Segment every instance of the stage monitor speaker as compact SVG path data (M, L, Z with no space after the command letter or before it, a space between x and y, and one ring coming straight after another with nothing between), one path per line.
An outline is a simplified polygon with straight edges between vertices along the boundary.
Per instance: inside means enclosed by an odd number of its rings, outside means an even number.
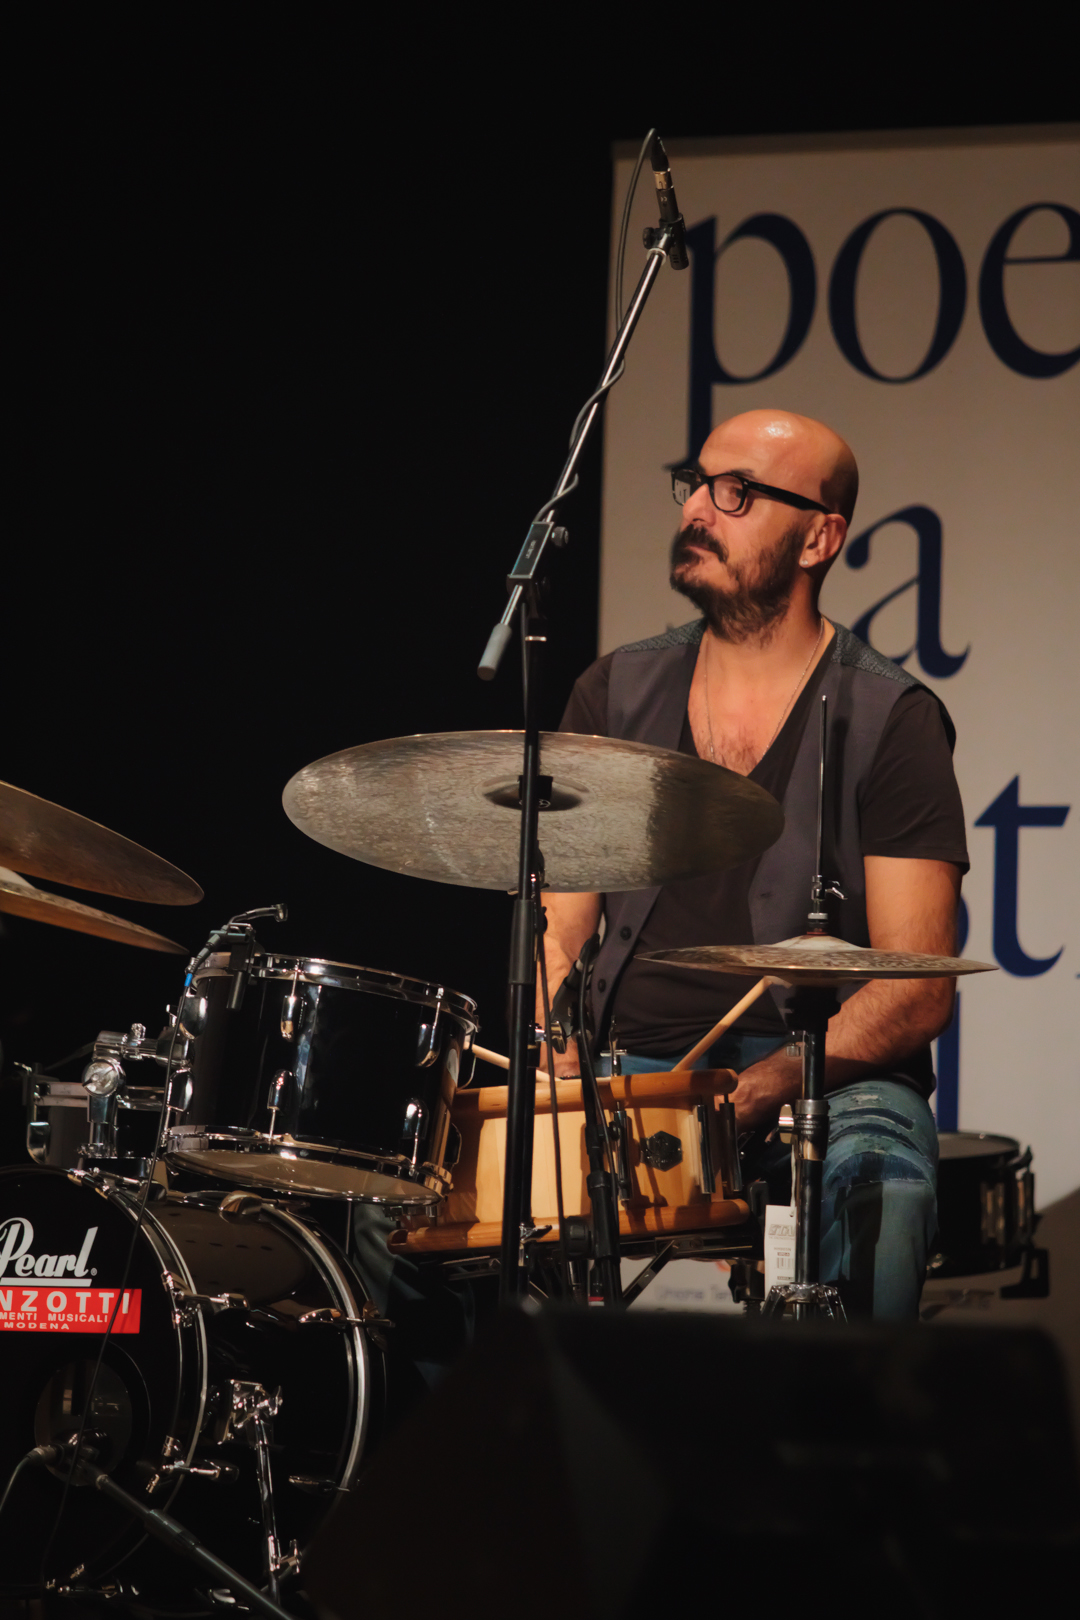
M342 1620L428 1620L443 1614L487 1620L641 1620L749 1604L893 1616L954 1615L978 1602L992 1616L1006 1602L1052 1590L1080 1555L1080 1489L1062 1367L1050 1339L1034 1330L771 1323L687 1314L520 1310L500 1315L435 1393L398 1429L315 1540L306 1565L306 1588L321 1610Z

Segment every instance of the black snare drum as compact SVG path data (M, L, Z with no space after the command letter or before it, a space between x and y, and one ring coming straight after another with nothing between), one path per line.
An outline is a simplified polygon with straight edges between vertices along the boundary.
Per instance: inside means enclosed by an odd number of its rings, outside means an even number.
M471 1079L476 1005L471 999L443 987L357 966L255 952L241 1006L228 1008L234 981L225 952L211 956L196 977L180 1011L181 1030L191 1038L190 1071L176 1078L171 1099L182 1110L168 1137L168 1158L174 1165L245 1186L399 1205L433 1205L450 1185L447 1167L451 1107L458 1086Z
M1020 1263L1034 1236L1034 1186L1030 1149L1021 1155L1019 1141L1008 1137L965 1131L939 1131L938 1210L938 1242L928 1264L928 1277L962 1276L1007 1269Z
M7 1398L0 1413L0 1479L6 1480L31 1447L69 1439L85 1415L99 1463L119 1485L150 1506L170 1511L211 1550L247 1577L262 1584L267 1545L258 1484L259 1450L235 1419L239 1401L256 1388L281 1399L269 1426L269 1459L277 1544L284 1554L295 1541L301 1551L359 1471L370 1409L381 1409L382 1355L368 1345L366 1296L350 1267L330 1240L275 1206L242 1192L156 1197L147 1207L122 1295L117 1297L135 1230L138 1195L102 1180L29 1167L0 1170L0 1327ZM92 1489L71 1488L49 1555L49 1576L95 1581L126 1562L144 1533L127 1512ZM61 1502L63 1465L26 1471L5 1507L2 1587L37 1586L43 1553ZM116 1316L92 1393L89 1388L109 1312ZM137 1558L153 1572L164 1557L156 1544Z

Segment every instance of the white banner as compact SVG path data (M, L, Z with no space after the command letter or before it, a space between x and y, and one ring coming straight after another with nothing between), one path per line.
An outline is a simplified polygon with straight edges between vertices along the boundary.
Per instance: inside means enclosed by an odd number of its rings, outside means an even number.
M826 584L822 607L939 693L958 726L956 764L967 816L971 873L965 881L967 955L998 962L1001 972L962 981L958 1022L939 1044L939 1123L1012 1135L1033 1146L1041 1206L1080 1186L1080 995L1080 724L1080 131L1058 130L835 138L803 143L668 143L674 182L689 232L691 270L679 275L664 267L606 411L600 652L693 618L690 603L664 594L669 544L679 521L665 467L696 454L712 425L747 408L778 406L825 420L851 443L861 468L861 494L847 545ZM627 299L642 265L641 229L657 217L647 164L634 206L627 257ZM615 165L613 232L617 230L634 159L620 152Z

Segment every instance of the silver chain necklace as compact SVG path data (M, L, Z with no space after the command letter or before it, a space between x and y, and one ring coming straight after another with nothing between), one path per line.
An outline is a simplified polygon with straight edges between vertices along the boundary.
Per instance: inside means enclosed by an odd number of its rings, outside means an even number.
M799 677L786 703L776 727L758 761L769 751L777 737L818 652L825 628L825 621L822 615L817 637L806 665ZM709 686L709 643L705 649L705 694L708 734L709 756L713 763L717 763L714 743Z

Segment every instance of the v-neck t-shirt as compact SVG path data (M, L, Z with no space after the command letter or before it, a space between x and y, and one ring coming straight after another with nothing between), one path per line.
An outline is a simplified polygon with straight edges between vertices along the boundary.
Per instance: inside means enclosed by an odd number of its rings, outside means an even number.
M683 1052L697 1042L751 986L748 978L640 960L644 953L694 945L743 945L752 943L750 895L757 857L727 871L671 883L662 887L618 986L612 1008L620 1045L628 1051L658 1057ZM862 855L948 861L968 870L963 811L940 707L928 689L913 686L897 699L886 723L859 806ZM748 777L782 803L804 732L836 644L831 637L779 732ZM613 653L591 665L574 687L560 726L561 731L607 736L607 691ZM783 1036L785 1027L771 995L760 996L735 1027L747 1035ZM699 758L687 713L677 751ZM805 886L809 911L811 873L791 873L791 882Z

